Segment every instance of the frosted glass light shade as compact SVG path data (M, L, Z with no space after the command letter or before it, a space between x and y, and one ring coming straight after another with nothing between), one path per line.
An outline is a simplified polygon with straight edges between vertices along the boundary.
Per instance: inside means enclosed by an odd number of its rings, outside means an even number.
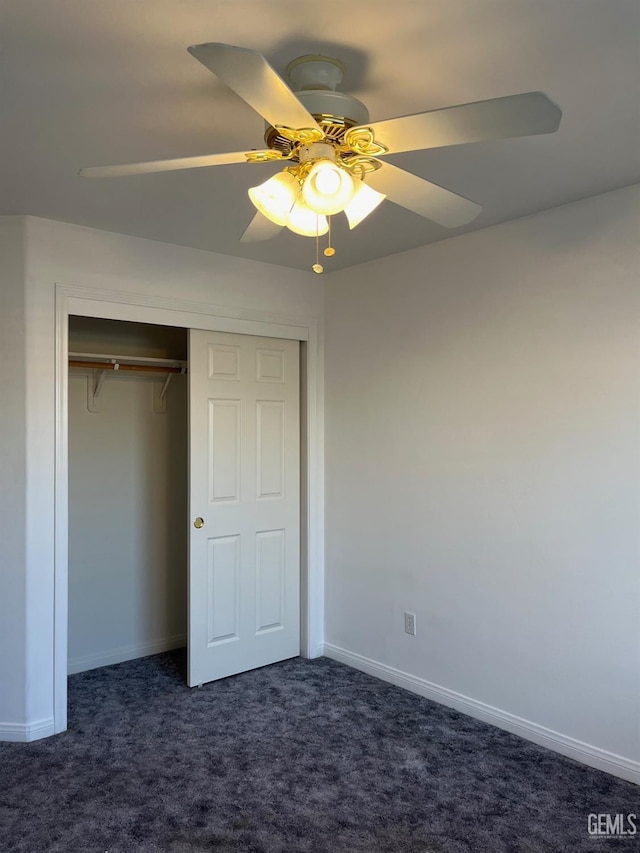
M302 195L306 205L317 213L325 215L332 215L343 210L350 201L354 191L354 183L350 174L343 168L329 159L321 159L314 164L304 182L302 189Z
M305 205L300 198L295 204L291 210L286 225L291 231L302 236L308 236L312 237L324 235L328 232L329 228L328 221L324 215L318 214Z
M368 216L386 197L386 195L378 192L365 184L362 180L358 179L355 182L355 191L351 200L344 209L344 212L347 217L350 229L354 228Z
M284 171L275 175L259 186L250 188L248 192L250 198L255 207L272 222L278 225L283 226L287 224L289 214L300 193L300 186L297 179L289 172Z

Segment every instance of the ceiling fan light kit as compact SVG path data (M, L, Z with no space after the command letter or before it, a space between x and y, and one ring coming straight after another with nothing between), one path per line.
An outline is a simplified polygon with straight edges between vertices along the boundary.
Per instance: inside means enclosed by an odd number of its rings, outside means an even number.
M258 186L250 188L248 192L250 199L258 211L275 224L281 226L287 226L289 215L300 193L300 185L297 179L289 170L277 174Z
M180 159L81 169L80 176L105 177L141 174L235 163L259 163L279 161L287 164L281 172L247 191L258 212L241 238L244 243L274 238L285 227L298 235L316 237L316 262L311 269L320 273L318 238L332 231L329 217L344 212L352 230L374 211L385 198L444 227L455 228L472 221L483 209L477 203L380 159L396 153L482 141L556 132L563 113L543 92L529 92L370 123L368 109L358 99L337 90L346 70L339 60L314 54L295 58L285 69L291 88L259 52L219 42L191 46L187 50L266 120L265 149L200 156ZM336 251L329 243L323 254L330 258Z
M354 181L348 172L329 159L322 158L314 162L302 186L302 194L305 202L316 214L333 215L343 211L352 198L355 190Z
M376 208L386 197L386 195L375 190L366 184L360 179L355 179L354 193L351 199L344 209L349 225L350 230L354 228Z
M322 236L328 232L329 228L327 217L317 213L306 205L300 198L294 205L288 217L287 226L291 231L301 236L306 236L313 237Z

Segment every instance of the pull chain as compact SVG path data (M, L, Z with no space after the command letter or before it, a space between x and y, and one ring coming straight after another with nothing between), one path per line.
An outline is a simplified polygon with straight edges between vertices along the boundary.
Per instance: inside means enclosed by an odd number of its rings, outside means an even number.
M328 216L328 243L327 247L324 250L324 255L328 257L332 257L335 253L335 249L331 245L331 216Z
M312 268L315 273L320 274L323 272L323 266L319 262L319 220L317 215L316 220L316 261Z

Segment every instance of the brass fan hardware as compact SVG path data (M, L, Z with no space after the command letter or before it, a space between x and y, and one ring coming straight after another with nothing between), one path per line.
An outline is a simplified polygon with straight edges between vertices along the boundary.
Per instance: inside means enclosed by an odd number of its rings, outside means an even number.
M346 69L338 59L317 55L300 56L289 63L285 72L289 85L258 51L217 42L190 46L187 51L236 93L266 121L265 150L255 150L83 169L79 175L90 177L136 175L228 164L255 164L284 161L292 163L262 184L248 189L249 197L258 211L240 239L244 242L262 241L277 236L283 228L316 239L316 263L311 267L315 273L324 271L319 261L319 237L329 233L329 243L323 254L331 258L330 216L343 212L353 230L386 199L444 227L455 228L469 223L482 211L479 204L387 162L386 155L411 151L556 132L562 116L561 109L542 92L529 92L372 122L365 104L354 97L338 90Z
M245 155L247 162L252 163L259 163L284 160L290 159L292 152L286 154L277 150L259 150L247 152Z
M388 153L387 147L376 141L374 137L374 131L369 127L359 127L350 129L346 131L342 144L345 150L354 154L369 157L379 156Z
M321 142L324 138L324 132L319 128L308 128L294 129L279 125L275 125L275 129L279 135L291 143L304 145L308 145L314 142Z
M342 155L340 161L345 168L352 171L362 178L368 173L378 170L383 166L382 162L371 158L371 157L358 154Z

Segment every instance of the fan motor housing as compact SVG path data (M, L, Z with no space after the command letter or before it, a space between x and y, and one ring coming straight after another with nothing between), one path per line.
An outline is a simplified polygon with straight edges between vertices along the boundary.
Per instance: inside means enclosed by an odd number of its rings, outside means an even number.
M306 90L294 94L302 102L322 129L327 139L339 144L348 128L369 123L369 113L364 104L355 98L344 93L332 91ZM291 142L279 133L277 129L268 125L265 134L265 142L268 147L287 154L291 149Z
M345 133L349 128L368 123L369 113L365 105L353 96L334 90L342 80L344 67L340 61L329 57L313 55L298 57L288 65L286 71L296 96L306 108L323 130L326 139L331 142L340 143ZM293 144L272 126L268 125L265 134L265 141L268 147L286 154L290 153Z

